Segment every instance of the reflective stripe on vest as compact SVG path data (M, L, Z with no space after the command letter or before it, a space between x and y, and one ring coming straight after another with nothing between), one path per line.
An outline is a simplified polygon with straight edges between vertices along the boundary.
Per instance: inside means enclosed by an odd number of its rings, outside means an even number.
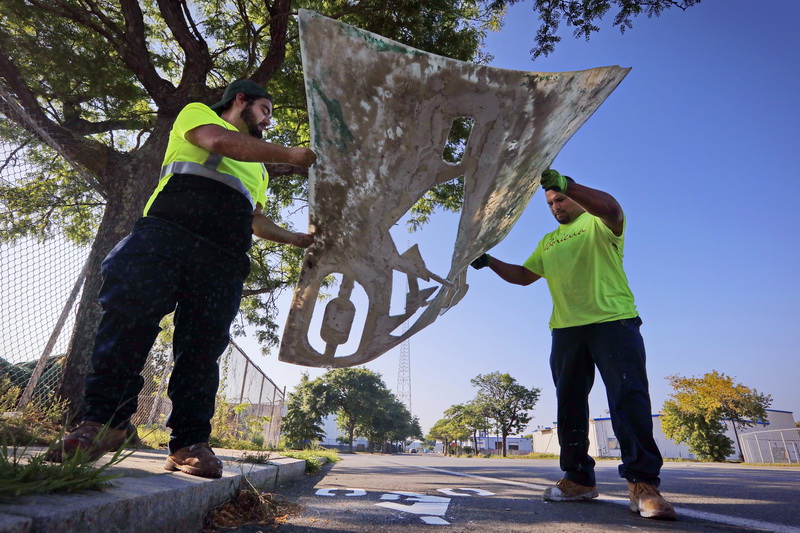
M169 174L188 174L195 175L211 179L224 184L234 189L244 195L255 210L256 204L249 191L245 186L242 181L234 176L217 171L216 168L220 162L223 156L211 153L203 166L200 163L176 161L164 166L161 171L160 180Z

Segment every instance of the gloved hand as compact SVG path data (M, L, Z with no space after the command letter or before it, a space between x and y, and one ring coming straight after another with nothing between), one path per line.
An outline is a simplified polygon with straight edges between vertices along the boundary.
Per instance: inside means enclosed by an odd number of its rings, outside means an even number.
M546 191L551 190L562 193L566 191L568 183L565 177L555 170L549 169L542 173L540 184Z
M477 269L481 269L489 265L491 257L489 254L484 253L472 262L470 264L473 268Z

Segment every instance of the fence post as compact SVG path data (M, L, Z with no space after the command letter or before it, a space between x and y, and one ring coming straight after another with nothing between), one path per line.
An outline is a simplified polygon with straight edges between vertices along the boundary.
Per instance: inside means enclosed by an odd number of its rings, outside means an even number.
M245 358L245 368L244 373L242 379L242 384L239 401L238 404L242 404L243 402L243 398L246 385L246 380L248 371L248 367L250 363L249 358Z
M759 452L760 462L763 463L764 463L763 455L761 449L760 443L758 439L758 435L754 433L755 438L757 446L757 448Z
M783 435L783 431L778 432L780 433L781 439L783 444L787 459L790 463L792 462L790 452Z

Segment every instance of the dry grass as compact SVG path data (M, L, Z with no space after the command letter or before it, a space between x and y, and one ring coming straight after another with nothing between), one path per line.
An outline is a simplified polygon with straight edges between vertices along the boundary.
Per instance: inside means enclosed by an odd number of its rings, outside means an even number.
M298 505L276 499L275 493L262 493L252 490L241 490L234 499L211 510L205 517L203 533L211 533L239 527L248 524L254 524L268 526L276 529L290 517L299 514L302 508Z

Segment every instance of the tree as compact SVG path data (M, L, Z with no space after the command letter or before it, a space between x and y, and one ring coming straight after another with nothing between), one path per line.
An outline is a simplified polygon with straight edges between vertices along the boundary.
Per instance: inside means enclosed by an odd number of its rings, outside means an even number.
M344 442L349 443L349 451L353 452L353 440L358 434L358 429L368 428L373 420L384 406L380 401L376 402L376 399L386 398L388 391L379 374L363 368L342 368L328 371L321 378L328 391L328 413L336 413L337 419L337 425L344 434Z
M456 404L447 409L444 414L446 419L452 420L458 424L465 426L471 434L473 447L474 450L478 450L477 436L480 431L487 431L491 426L481 407L474 400L465 404Z
M294 392L289 395L287 402L287 412L281 423L281 431L287 443L300 447L305 447L320 442L325 435L322 425L322 421L328 409L328 400L326 387L320 379L310 381L307 373L303 373L300 382L295 388Z
M83 383L100 314L97 296L101 283L99 264L115 244L129 232L155 186L170 126L180 109L190 101L215 102L227 83L244 76L268 86L276 99L277 127L269 133L271 140L291 146L310 142L295 14L298 7L308 8L420 49L466 61L488 59L479 52L485 32L500 27L505 7L519 0L418 0L339 2L308 0L294 5L290 0L255 1L197 0L121 0L115 3L78 0L0 0L0 85L10 99L0 98L0 140L18 147L13 156L25 159L27 179L0 186L0 239L7 241L30 235L42 238L58 234L91 246L86 279L69 347L61 392L76 412L82 403ZM277 295L297 280L302 251L259 240L251 252L252 268L241 307L243 322L234 324L234 335L246 324L256 325L256 336L265 351L277 343L275 316ZM544 28L556 29L560 19L579 27L576 37L598 30L591 24L608 10L608 2L555 2L535 0ZM264 212L279 222L282 209L307 196L303 170L285 165L271 165L270 203ZM658 15L664 8L692 6L698 0L613 0L622 7L616 24L630 28L630 15ZM419 222L438 205L458 211L463 193L458 183L434 188L419 205ZM559 39L544 31L540 46L547 53ZM57 157L45 140L55 142L63 158Z
M701 460L722 461L734 451L733 442L725 434L727 428L724 421L729 421L734 430L740 455L743 459L737 430L768 420L766 410L771 403L771 396L759 393L754 389L733 382L733 379L714 370L700 378L687 378L677 375L673 375L666 377L675 391L663 405L662 428L666 436L677 443L685 443Z
M541 389L535 388L529 389L517 383L515 379L508 374L495 372L484 375L479 375L471 380L472 385L480 388L474 402L485 416L492 421L493 425L502 436L502 454L505 458L507 454L506 444L508 435L521 433L533 417L528 412L533 409L538 400Z
M443 445L443 454L447 455L451 452L451 448L458 442L468 439L470 435L469 428L462 424L452 419L439 419L432 427L429 431L426 440L434 441L441 441Z
M418 422L411 416L405 405L393 394L386 388L379 396L372 398L376 407L371 417L363 419L356 429L358 435L367 438L370 451L390 451L391 442L404 441L421 433Z

